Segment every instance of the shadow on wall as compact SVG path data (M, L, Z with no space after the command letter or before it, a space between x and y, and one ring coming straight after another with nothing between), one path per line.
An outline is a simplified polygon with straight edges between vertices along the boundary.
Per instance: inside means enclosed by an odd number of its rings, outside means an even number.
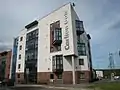
M71 56L69 56L65 57L65 58L70 65L72 66L72 60Z

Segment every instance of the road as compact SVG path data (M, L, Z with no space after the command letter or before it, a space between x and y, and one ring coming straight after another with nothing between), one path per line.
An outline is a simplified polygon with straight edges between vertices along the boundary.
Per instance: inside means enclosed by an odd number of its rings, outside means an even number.
M67 89L62 89L50 88L37 87L0 87L0 90L65 90Z

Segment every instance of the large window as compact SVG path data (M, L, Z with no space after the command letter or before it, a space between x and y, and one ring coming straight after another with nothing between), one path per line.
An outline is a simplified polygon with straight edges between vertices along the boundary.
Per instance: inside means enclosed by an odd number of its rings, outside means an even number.
M53 38L54 42L56 40L62 40L62 35L61 28L55 28L54 33L54 40Z
M81 72L80 74L79 72L79 79L85 79L85 73Z
M54 79L54 74L52 74L54 73L50 74L50 79Z
M84 65L84 59L79 59L79 65Z
M28 33L27 32L26 39L26 43L25 58L25 66L26 66L24 70L25 70L25 73L28 72L26 70L29 69L29 73L28 80L30 82L35 82L37 79L37 64L38 50L38 34L39 30L37 29L36 29L32 31Z
M80 43L76 44L78 45L78 55L86 55L86 50L85 43Z
M52 59L53 61L53 68L56 69L63 69L63 59L62 55L57 55L52 57L54 58Z

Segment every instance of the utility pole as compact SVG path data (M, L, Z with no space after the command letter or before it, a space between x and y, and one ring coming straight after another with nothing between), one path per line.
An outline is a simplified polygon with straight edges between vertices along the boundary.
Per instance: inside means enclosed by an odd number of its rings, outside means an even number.
M114 69L115 66L113 57L113 53L109 53L109 65L110 69Z
M115 65L114 64L113 53L109 53L109 63L110 71L111 81L115 80L114 79L114 72L112 70L114 69Z

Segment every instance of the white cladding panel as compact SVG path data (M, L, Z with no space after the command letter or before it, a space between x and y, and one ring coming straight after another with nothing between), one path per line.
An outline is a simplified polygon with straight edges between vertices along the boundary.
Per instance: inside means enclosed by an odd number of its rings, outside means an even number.
M75 61L77 69L75 70L80 71L89 71L90 69L89 70L88 60L87 56L78 56L80 57L76 60ZM79 59L83 59L84 61L84 65L79 65Z
M80 39L84 44L85 42L86 52L86 56L79 56L75 61L75 62L77 69L75 69L79 71L80 70L89 70L89 65L90 67L89 63L90 65L89 60L88 45L87 47L88 43L88 40L86 32L84 32L84 33L80 35ZM71 11L72 15L72 21L73 31L73 35L74 39L73 37L74 41L74 50L76 51L74 51L76 55L78 55L77 44L77 38L76 29L75 20L79 20L79 18L73 8L72 9ZM79 58L85 59L84 60L84 65L79 65Z
M72 71L72 60L71 56L67 56L70 55L76 55L78 54L77 47L77 40L76 31L75 22L76 18L77 20L79 19L73 8L72 8L70 4L68 4L64 6L55 11L50 14L39 20L38 21L38 26L33 28L30 30L26 32L26 29L22 31L21 32L19 36L18 49L17 59L16 70L17 74L19 72L24 72L25 54L26 36L26 34L38 28L39 29L38 40L38 53L37 68L37 72L52 72L52 56L57 55L62 55L67 57L63 57L63 67L64 71ZM61 51L57 52L50 53L50 24L55 22L60 20L60 26L62 29L62 38ZM85 56L80 56L77 58L75 58L75 68L77 67L76 71L77 70L89 70L89 61L88 56L89 58L88 51L89 50L85 50L87 51L87 55ZM87 45L88 39L87 41L86 33L85 33L79 38L83 39L82 41L86 43L86 49L88 49ZM79 58L83 58L84 60L84 65L82 66L78 65L79 63ZM19 70L18 68L18 64L21 64L21 68ZM19 46L22 45L22 50L19 50ZM23 37L23 41L20 41L20 37ZM19 54L21 54L21 60L19 60ZM66 48L68 47L69 47L67 51Z
M64 57L63 60L63 65L64 71L72 71L72 57L70 56L68 57Z
M38 72L43 72L43 71L45 72L52 71L52 56L61 54L66 55L74 54L73 39L72 27L71 14L71 6L72 5L68 4L64 6L50 14L44 18L40 20L39 21L39 37L38 46L39 44L38 51ZM50 53L50 24L55 22L60 20L60 26L62 29L62 40L61 51L57 52ZM65 50L66 43L68 45L69 43L69 49L67 50ZM65 62L66 64L69 62ZM67 32L66 30L67 28ZM66 40L67 38L67 42Z
M26 37L26 30L22 30L19 35L18 47L17 54L17 59L16 68L16 72L19 73L24 72L24 68L25 60L25 51ZM18 69L18 65L20 64L20 69ZM20 38L23 37L22 41L20 41ZM22 50L20 50L20 46L22 46ZM19 59L19 55L21 55L21 59Z

